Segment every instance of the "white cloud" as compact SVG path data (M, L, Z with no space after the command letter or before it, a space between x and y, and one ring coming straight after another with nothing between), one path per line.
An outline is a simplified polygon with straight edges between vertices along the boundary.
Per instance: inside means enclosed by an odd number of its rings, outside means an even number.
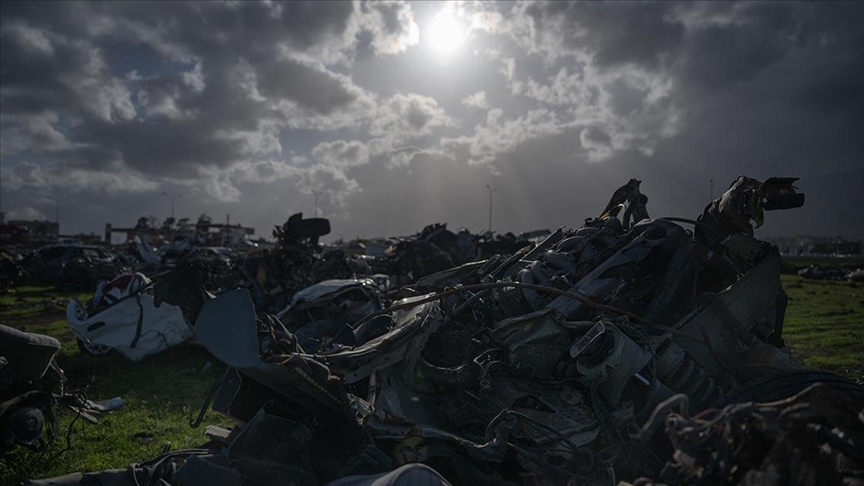
M441 138L441 146L448 153L458 160L458 149L463 148L467 149L469 156L469 162L473 164L487 164L493 161L498 155L509 152L525 141L536 138L560 133L570 125L563 123L553 111L546 109L532 110L525 114L514 118L505 119L502 109L496 109L489 110L485 123L475 126L473 134L466 136Z
M543 82L530 78L511 77L508 86L513 94L521 95L559 110L563 109L569 119L565 118L568 124L590 126L593 130L605 133L609 139L601 149L596 143L582 144L589 152L589 161L603 161L617 153L633 149L649 155L660 141L675 135L680 131L684 114L683 109L673 96L674 86L671 76L633 67L599 70L591 64L577 62L568 67L562 67Z
M385 138L395 144L402 143L408 140L430 134L435 128L455 126L456 122L447 115L434 98L422 95L397 93L380 105L376 115L372 120L368 131L372 136Z
M31 194L51 194L58 190L64 193L73 193L80 192L92 194L97 193L117 195L116 194L145 192L156 190L160 185L157 181L151 180L133 172L126 171L119 173L67 167L57 164L48 165L22 161L4 168L0 186L4 191L27 192Z
M231 170L236 174L236 178L241 181L263 184L267 184L291 177L297 176L302 170L295 165L302 161L298 160L285 161L284 160L269 160L250 162L245 162L237 165Z
M482 90L470 95L462 100L461 103L466 106L479 108L482 109L488 109L489 107L486 97L486 92Z
M53 57L54 53L54 49L51 42L45 34L38 29L33 28L21 22L14 22L4 27L4 33L10 37L11 41L19 43L22 47L32 55L41 56Z
M658 3L582 2L460 3L448 6L469 28L462 57L447 68L465 72L428 69L428 52L411 47L419 41L414 3L357 1L353 2L173 2L157 8L138 2L60 2L47 9L29 4L2 11L3 62L0 125L1 183L4 208L38 207L49 190L91 195L109 213L117 214L125 200L135 211L166 183L213 205L278 200L295 205L285 191L326 190L323 200L353 210L358 199L366 199L374 210L373 182L425 174L425 178L445 181L449 173L525 173L516 164L547 164L560 170L611 172L623 166L647 171L664 165L693 168L686 177L720 177L712 171L732 170L719 159L747 154L772 160L795 160L799 169L832 147L831 167L857 167L860 138L850 127L860 126L861 56L857 56L860 9L852 4L736 3ZM460 81L449 90L448 76ZM663 146L663 158L651 155ZM583 161L606 163L584 166Z
M5 164L1 166L3 176L0 180L0 187L5 191L16 191L24 189L39 189L44 187L49 189L53 181L51 176L41 165L26 161L23 161L13 165Z
M238 142L239 146L238 149L239 153L246 157L270 157L282 154L282 146L279 137L279 127L275 124L271 122L263 122L253 130L226 130L220 129L213 132L216 138Z
M340 166L344 167L349 166L365 164L369 162L369 149L366 144L359 141L348 141L338 140L331 142L323 142L317 145L312 151L313 156L325 165Z
M320 164L316 164L303 170L295 185L300 190L312 191L310 190L322 191L326 194L331 203L340 206L345 204L345 199L353 194L362 191L357 181L348 177L341 168L329 165Z
M26 207L22 208L14 209L5 214L6 221L20 220L29 221L44 221L48 219L44 213L32 207Z
M52 152L72 148L75 144L69 141L63 133L57 129L59 118L57 112L45 111L36 115L28 114L8 115L0 114L0 124L3 128L0 132L0 156L11 156L26 151L37 151Z
M198 184L206 198L223 203L238 202L241 200L242 193L236 186L234 178L231 177L229 172L215 171L201 169L202 174L203 184Z
M74 192L86 192L91 191L114 195L118 194L147 192L159 189L160 183L137 174L128 172L118 173L80 169L66 170L60 171L54 185L60 188L66 188Z
M601 161L609 158L612 154L611 137L601 129L596 127L590 127L583 129L580 133L580 141L583 147L588 150L590 161Z
M363 11L359 22L360 28L369 31L373 34L371 45L377 56L398 54L403 52L409 47L415 45L419 42L419 27L414 17L410 4L403 2L383 2L378 1L363 3Z
M206 86L203 75L201 62L196 62L193 70L182 72L180 77L183 81L194 93L199 94L203 91Z

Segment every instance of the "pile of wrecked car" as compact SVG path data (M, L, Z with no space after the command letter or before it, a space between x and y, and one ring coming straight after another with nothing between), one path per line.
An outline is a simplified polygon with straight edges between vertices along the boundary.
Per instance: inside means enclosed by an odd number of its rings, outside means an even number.
M58 421L58 408L65 407L75 412L75 420L82 418L92 423L98 423L97 415L124 406L122 399L116 398L99 402L93 402L74 390L67 389L67 377L54 358L60 350L60 343L54 337L22 331L0 324L0 461L16 447L24 447L36 452L43 451L47 443L57 438L60 433Z
M206 428L212 442L202 449L171 452L121 471L74 475L31 484L69 485L110 476L115 484L418 484L616 484L620 481L632 484L852 484L864 480L864 388L839 376L802 369L785 346L782 333L787 299L779 281L781 258L776 248L753 237L753 224L762 225L765 211L800 207L804 200L787 177L761 182L741 176L696 219L648 217L647 199L635 178L617 190L601 214L576 230L558 229L537 244L428 274L411 285L389 291L384 277L329 280L293 293L280 312L269 311L247 287L236 288L211 298L187 271L166 284L167 304L178 306L195 339L229 367L204 404L235 421L234 429ZM116 293L127 300L147 282Z
M858 282L864 280L864 269L860 268L852 269L834 265L820 265L812 264L807 267L800 269L797 273L798 276L811 279L832 280L847 280L851 282Z

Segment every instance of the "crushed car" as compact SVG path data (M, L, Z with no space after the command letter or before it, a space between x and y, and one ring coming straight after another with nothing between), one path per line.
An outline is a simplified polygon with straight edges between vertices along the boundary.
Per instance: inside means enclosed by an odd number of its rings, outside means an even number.
M94 285L101 280L113 278L121 270L121 266L117 258L105 249L97 246L77 244L59 243L41 247L23 259L20 264L29 277L30 283L40 283L51 284L59 288L86 288Z
M66 314L68 326L76 337L80 351L97 356L115 350L133 361L139 361L145 357L186 341L194 337L194 331L185 318L181 307L158 301L153 289L154 283L142 273L120 275L111 280L99 283L93 297L86 305L74 299L67 305Z
M818 265L812 264L807 267L799 270L796 274L801 277L813 279L836 280L847 280L854 271L835 265Z
M330 221L323 218L303 218L302 212L293 215L281 226L274 228L273 235L277 242L274 248L253 251L234 262L229 272L222 274L218 282L222 290L229 290L239 287L248 288L258 308L274 314L286 308L295 293L311 285L330 279L350 279L363 274L341 251L328 251L319 246L319 238L330 233Z
M383 273L389 275L397 283L409 284L428 275L495 254L510 254L549 234L549 230L539 230L516 235L508 233L502 235L489 232L481 234L472 234L466 229L462 229L455 233L447 229L447 224L436 223L424 227L422 231L411 236L392 239L384 254L368 259L369 264L375 273Z
M762 225L766 210L799 208L805 200L788 177L756 181L741 176L695 220L675 217L651 219L637 179L617 189L603 211L576 230L560 228L535 245L427 275L415 284L390 293L392 304L361 316L335 299L346 282L325 284L309 291L278 316L260 309L247 289L239 288L203 302L195 318L195 337L228 368L206 399L195 427L209 407L235 421L234 430L208 427L209 447L166 454L127 470L124 484L134 484L138 477L157 478L167 484L206 484L189 478L221 477L223 484L341 484L357 480L370 484L389 472L421 463L438 473L428 484L653 484L652 478L677 484L733 483L745 480L773 484L860 481L864 387L832 374L807 371L792 357L782 335L787 298L780 284L780 256L776 248L753 237L753 225ZM355 295L348 301L365 305L375 299ZM301 302L317 302L305 316Z
M79 417L97 424L99 414L124 406L120 397L96 403L83 397L78 393L67 390L67 377L55 360L61 346L58 340L49 336L24 331L0 324L0 461L17 447L24 447L37 452L43 451L48 443L54 440L60 432L57 416L59 407L67 407L76 413L76 421Z

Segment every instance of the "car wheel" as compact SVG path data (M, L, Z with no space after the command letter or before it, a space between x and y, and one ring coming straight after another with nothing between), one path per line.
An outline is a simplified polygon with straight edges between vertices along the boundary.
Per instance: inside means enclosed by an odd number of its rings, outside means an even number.
M82 354L87 354L95 356L104 355L110 352L112 348L108 346L96 345L81 339L77 339L77 343L78 347Z

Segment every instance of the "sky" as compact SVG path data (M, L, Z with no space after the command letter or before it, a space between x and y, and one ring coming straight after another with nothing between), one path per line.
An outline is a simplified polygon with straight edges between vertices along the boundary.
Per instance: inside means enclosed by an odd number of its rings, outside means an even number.
M797 184L808 200L802 209L767 214L760 236L802 234L864 236L864 2L478 2L76 2L5 2L0 3L0 208L8 219L55 219L58 206L62 234L102 232L106 223L132 227L140 216L169 217L174 196L175 216L196 219L200 214L257 228L256 236L266 236L296 211L312 217L318 192L319 216L331 218L332 239L411 234L436 221L479 232L487 228L490 190L493 203L493 229L502 232L580 226L585 218L597 216L613 191L633 177L640 179L651 216L697 217L713 195L718 196L738 175L801 177Z

